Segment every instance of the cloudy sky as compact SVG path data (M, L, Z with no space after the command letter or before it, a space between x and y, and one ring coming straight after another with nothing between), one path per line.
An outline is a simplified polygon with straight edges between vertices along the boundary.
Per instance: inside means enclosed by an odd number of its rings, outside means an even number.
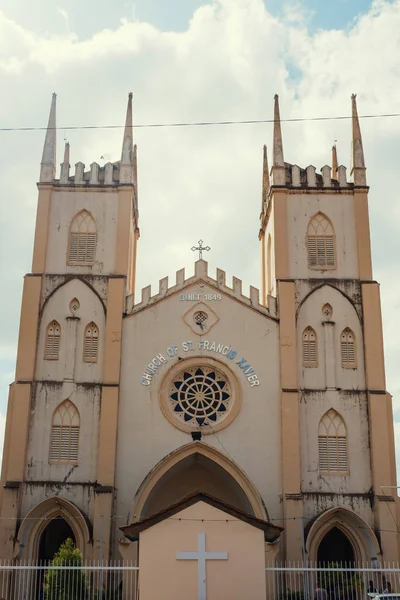
M112 0L58 0L36 0L34 10L28 0L0 0L0 127L42 127L46 124L52 91L58 93L58 163L62 160L64 139L71 143L71 163L120 159L122 129L68 130L70 126L123 125L128 92L134 92L135 124L272 119L273 94L280 94L282 118L336 117L350 115L350 93L357 92L360 115L400 113L400 0L304 0L293 3L280 0ZM271 124L135 129L139 153L140 226L141 232L138 260L138 290L149 284L157 287L158 280L184 266L192 272L194 255L189 249L200 237L213 248L207 257L212 273L217 266L244 280L245 285L260 285L260 255L258 243L262 146L271 142ZM37 196L36 184L44 136L42 131L0 131L0 275L1 279L0 344L0 431L3 432L9 382L13 381L23 275L30 271ZM388 387L394 397L397 441L400 448L400 370L397 365L400 346L400 279L400 202L398 180L400 149L400 117L361 119L370 191L370 210L374 273L381 285ZM330 161L331 144L337 139L339 162L350 167L350 122L346 119L317 122L283 123L285 160L304 166L312 163L319 169Z

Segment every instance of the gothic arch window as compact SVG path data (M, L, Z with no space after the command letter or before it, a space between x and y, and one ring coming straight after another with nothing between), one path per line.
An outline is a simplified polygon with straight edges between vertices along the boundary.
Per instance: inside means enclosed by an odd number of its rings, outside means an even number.
M312 327L308 326L304 331L302 337L302 347L303 367L318 367L318 356L317 339L317 335L315 331Z
M316 269L334 269L336 265L335 238L333 227L331 222L323 213L318 213L310 220L307 231L307 239L308 261L309 268Z
M90 322L85 329L84 337L84 341L83 358L84 362L97 362L98 358L99 336L99 330L97 326L94 322Z
M45 346L45 351L44 356L45 360L59 360L60 343L61 335L61 328L59 323L55 319L48 324L46 329Z
M80 432L80 418L79 413L75 405L67 399L59 405L54 413L52 423L50 447L50 463L78 463L79 438Z
M321 474L329 474L344 475L348 473L348 460L347 439L346 426L341 416L333 409L329 409L323 416L319 424L318 438L319 450L319 470Z
M342 331L340 339L341 357L341 364L343 368L356 368L356 357L355 336L352 330L347 327Z
M91 265L95 262L95 257L97 238L96 224L91 214L87 210L83 210L76 215L71 223L69 236L68 255L68 265Z

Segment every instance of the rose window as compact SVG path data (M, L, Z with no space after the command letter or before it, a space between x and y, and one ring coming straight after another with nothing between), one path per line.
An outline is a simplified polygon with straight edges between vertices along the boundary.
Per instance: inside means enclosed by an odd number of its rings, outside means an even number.
M199 311L194 314L194 320L197 325L202 326L205 321L207 320L208 316L204 311Z
M222 372L214 368L200 367L193 367L182 370L174 379L171 384L169 394L169 405L174 416L184 424L195 428L208 426L212 427L224 420L230 412L232 405L232 394L228 380Z

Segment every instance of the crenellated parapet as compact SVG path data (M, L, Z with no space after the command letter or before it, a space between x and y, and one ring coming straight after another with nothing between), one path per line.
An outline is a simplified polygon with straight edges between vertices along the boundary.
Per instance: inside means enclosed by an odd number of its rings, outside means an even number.
M77 186L118 186L120 183L120 161L118 161L113 163L109 162L102 166L98 163L94 162L90 164L89 170L85 170L85 164L81 162L77 162L75 165L75 171L71 176L70 171L70 165L65 163L61 163L61 169L60 178L53 181L54 185Z
M216 279L212 278L208 273L208 263L202 259L195 262L195 271L193 276L185 278L185 269L177 270L175 285L168 287L168 276L160 280L158 293L152 295L151 286L148 286L142 289L141 300L136 305L134 301L134 296L128 296L126 300L126 314L133 314L153 305L165 298L180 292L194 284L201 281L213 288L218 292L222 292L227 296L242 303L243 304L260 312L271 318L277 319L277 311L276 298L268 295L268 302L267 306L260 303L260 291L251 285L249 296L243 295L242 288L242 280L232 276L232 287L229 287L226 282L226 272L220 269L216 269Z
M321 190L328 189L333 189L354 187L353 183L347 181L347 171L346 167L342 165L338 166L335 173L336 177L333 177L334 173L332 167L325 164L318 173L312 164L305 168L302 168L297 165L293 165L285 162L285 187L292 188L298 188L317 189Z

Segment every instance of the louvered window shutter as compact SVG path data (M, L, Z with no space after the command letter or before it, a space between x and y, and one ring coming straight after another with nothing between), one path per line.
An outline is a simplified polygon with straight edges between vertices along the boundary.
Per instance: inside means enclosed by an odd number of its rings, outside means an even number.
M94 263L95 259L97 239L96 226L92 215L85 210L78 214L72 223L70 232L68 256L68 263L74 265L90 265Z
M355 338L353 333L348 327L341 333L341 340L340 344L341 348L341 357L342 367L346 368L355 368L356 366Z
M96 233L88 233L87 236L86 257L86 262L88 262L93 263L95 259L95 254L97 237Z
M333 236L326 236L325 239L326 249L325 256L326 262L326 266L335 266L335 255L334 240Z
M54 462L77 462L78 458L79 436L79 427L73 426L60 426L54 425L52 429L51 445L50 450L50 460Z
M316 350L316 340L311 339L310 341L309 339L309 359L308 359L310 363L315 363L317 359Z
M308 241L308 258L309 266L313 267L317 266L317 249L316 238L311 236L309 236Z
M44 358L47 360L58 360L59 358L60 345L61 329L59 324L54 320L47 328L46 332L45 347L45 354Z
M97 362L98 356L98 334L99 334L97 326L94 324L89 324L85 331L84 345L84 349L83 358L84 362Z
M348 469L347 450L347 440L345 436L339 437L320 436L318 440L319 446L319 469L321 472L332 473L347 473Z
M68 259L69 263L75 263L79 262L78 257L79 233L72 233L71 231L70 237L70 241L69 254Z
M49 459L53 463L77 463L78 459L80 428L80 424L79 414L74 404L67 400L60 405L54 414L51 432Z
M307 367L316 367L318 363L317 358L317 340L315 331L309 327L304 331L303 336L302 348L303 356L303 365Z
M330 474L348 474L348 455L346 429L345 424L341 416L334 409L330 409L322 418L319 425L319 434L318 438L319 454L319 469L321 473Z
M322 471L328 471L328 448L327 437L319 437L318 442L319 440L319 470Z
M95 259L95 254L97 237L97 233L70 233L69 263L84 264L92 264Z
M347 441L346 437L338 437L337 440L338 463L338 472L348 472L347 447Z
M323 215L320 213L313 217L310 222L307 231L308 264L310 268L334 268L336 259L335 254L335 240L333 228L331 222Z

